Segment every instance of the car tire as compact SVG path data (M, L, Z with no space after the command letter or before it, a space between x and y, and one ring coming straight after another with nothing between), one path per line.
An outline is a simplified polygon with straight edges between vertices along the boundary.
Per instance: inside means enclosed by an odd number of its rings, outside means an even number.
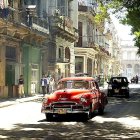
M87 122L89 119L89 115L90 114L86 113L82 115L82 122Z
M99 115L103 115L104 113L104 107L102 106L101 105L98 109L98 113Z
M46 118L47 121L51 121L53 117L52 115L53 114L47 113L45 114Z
M77 114L78 116L78 121L87 122L89 119L89 114L87 113L81 113Z
M92 112L94 104L92 102L90 105L90 109L88 115L88 119L92 119L94 115L94 114L93 110Z
M128 98L130 97L129 93L130 92L126 93L125 97Z

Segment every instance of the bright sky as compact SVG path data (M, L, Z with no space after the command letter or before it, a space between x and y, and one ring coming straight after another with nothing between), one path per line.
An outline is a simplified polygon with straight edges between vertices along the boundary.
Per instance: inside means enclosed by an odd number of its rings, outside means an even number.
M123 40L133 40L133 36L131 34L131 27L126 25L123 25L119 23L118 19L114 18L116 17L111 17L113 21L117 31L118 31L118 36Z

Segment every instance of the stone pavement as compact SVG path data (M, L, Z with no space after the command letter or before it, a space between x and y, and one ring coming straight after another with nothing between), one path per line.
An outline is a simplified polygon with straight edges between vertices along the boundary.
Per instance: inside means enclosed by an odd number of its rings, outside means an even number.
M0 99L0 108L5 107L16 104L26 102L37 100L42 100L43 98L44 97L40 94L36 94L36 95L28 97L22 98L14 98L4 99Z

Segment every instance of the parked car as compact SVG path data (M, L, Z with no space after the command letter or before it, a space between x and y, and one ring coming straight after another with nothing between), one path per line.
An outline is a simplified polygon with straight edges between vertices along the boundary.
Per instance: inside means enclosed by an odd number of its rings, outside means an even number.
M41 112L44 113L45 113L46 117L47 120L51 120L53 116L54 117L66 115L79 115L79 119L81 120L81 118L86 121L92 118L94 111L96 111L96 109L101 116L104 112L105 106L106 106L108 102L106 94L100 91L99 87L96 81L92 77L78 76L76 75L75 77L71 77L63 78L58 82L57 86L57 90L52 93L49 95L45 95L42 105Z
M108 83L108 85L107 96L110 97L114 95L119 96L126 96L124 97L129 98L129 83L127 77L123 77L117 76L119 77L111 77L110 81L106 83Z

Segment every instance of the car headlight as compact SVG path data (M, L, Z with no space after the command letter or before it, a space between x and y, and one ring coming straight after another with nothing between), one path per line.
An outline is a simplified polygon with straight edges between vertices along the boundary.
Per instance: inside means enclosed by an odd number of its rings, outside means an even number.
M87 99L83 97L81 97L80 100L82 102L87 102Z
M43 103L46 104L47 104L48 100L48 98L43 98Z
M112 85L110 85L109 84L108 89L112 89Z

